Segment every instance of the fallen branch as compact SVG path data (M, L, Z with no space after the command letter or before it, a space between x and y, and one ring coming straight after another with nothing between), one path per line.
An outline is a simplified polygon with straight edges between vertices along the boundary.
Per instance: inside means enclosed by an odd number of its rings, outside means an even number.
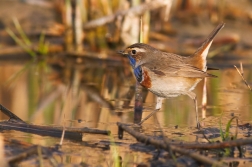
M15 130L29 133L36 134L43 136L48 136L60 138L62 134L63 130L63 128L61 127L57 127L45 126L35 125L23 123L18 123L11 121L4 121L0 122L0 129L3 130ZM99 134L106 135L110 134L110 131L105 130L93 129L91 129L86 127L84 128L66 128L65 134L65 138L67 139L81 141L83 133Z
M203 144L205 143L189 144L182 144L170 143L170 144L178 146L183 148L192 149L218 149L232 147L242 146L245 145L252 144L252 139L238 139L236 140L226 141L219 143L209 143Z
M171 2L173 1L167 1L169 2L162 0L153 0L147 3L142 4L138 6L130 8L129 10L121 11L118 12L112 15L106 16L95 20L89 21L91 22L86 23L83 25L83 29L86 30L91 29L96 27L101 26L114 21L118 16L122 16L126 15L130 13L134 15L141 15L145 12L151 10L157 9L166 5L171 5Z
M3 130L15 130L30 133L36 134L44 136L49 136L56 137L60 138L62 136L63 128L61 127L44 126L28 124L21 119L10 111L0 104L0 110L6 115L10 117L11 118L7 121L1 121L0 124L0 129ZM82 141L82 137L83 133L100 134L105 135L109 135L111 131L95 129L91 129L86 127L82 128L65 128L65 138L72 140L75 140Z
M117 124L119 128L124 130L134 137L139 141L148 145L149 144L151 144L158 148L165 149L163 150L169 151L169 147L173 152L181 153L180 154L188 156L192 158L205 164L208 164L212 166L219 166L221 167L226 166L226 165L211 158L204 156L201 155L197 153L193 152L189 150L182 149L172 145L171 146L170 144L168 148L167 142L162 141L153 139L142 134L137 132L130 128L128 126L118 122Z

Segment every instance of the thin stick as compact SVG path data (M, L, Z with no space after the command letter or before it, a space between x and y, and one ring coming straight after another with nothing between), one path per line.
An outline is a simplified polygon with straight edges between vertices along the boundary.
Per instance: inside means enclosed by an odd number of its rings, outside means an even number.
M144 31L143 33L143 16L141 16L140 19L140 31L139 42L141 43L145 42L143 40Z
M207 78L202 79L204 80L203 90L202 97L202 117L203 119L206 118L206 113L207 99L207 90L206 86Z
M242 70L239 70L236 66L235 64L234 66L241 77L244 82L250 90L251 92L251 87L250 86L247 82L244 77L244 74L242 62L240 62L240 69Z
M59 145L61 145L62 146L65 134L65 130L66 130L65 126L65 122L64 121L63 128L61 139Z

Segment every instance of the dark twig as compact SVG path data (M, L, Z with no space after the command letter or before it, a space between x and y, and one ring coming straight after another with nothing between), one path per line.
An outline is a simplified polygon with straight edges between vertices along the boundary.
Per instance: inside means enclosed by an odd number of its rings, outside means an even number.
M11 121L16 121L14 122L22 123L26 124L26 122L25 122L20 118L6 108L2 105L0 103L0 109L3 113L9 117Z
M14 122L8 121L4 121L0 122L0 129L9 130L15 130L29 133L36 134L44 136L49 136L61 138L63 129L64 128L60 127L43 126L27 124L22 124ZM98 134L108 135L110 132L110 131L95 129L91 129L86 127L84 128L66 128L65 134L65 138L68 139L73 140L82 141L82 137L83 133L87 133Z
M146 144L151 144L158 148L161 148L167 151L169 151L169 150L166 143L162 141L156 140L146 136L137 132L125 125L121 123L117 123L118 126L127 132L134 137L139 141ZM211 158L206 157L191 151L179 148L175 146L171 145L170 144L170 149L174 152L176 152L190 157L194 159L203 163L208 164L214 166L222 166L220 167L226 166L226 165Z
M60 138L62 134L63 129L59 127L42 126L36 125L27 124L23 124L7 121L3 121L1 122L0 123L0 129L7 130L15 130L24 132L28 133L37 134L43 136L48 136ZM78 132L72 131L66 131L65 138L73 140L81 141L82 139L82 134Z
M209 142L207 143L212 143L208 138L205 133L203 129L199 130L201 131L204 138L205 139Z
M234 66L239 74L246 85L250 90L251 92L251 87L250 86L247 82L244 77L244 74L242 62L240 62L240 69L242 70L239 70L236 66L235 64Z
M203 144L205 143L198 144L200 143L194 144L180 144L172 143L172 145L174 145L178 146L182 148L193 149L218 149L223 148L234 147L239 146L252 144L252 139L238 139L236 140L226 141L219 143L211 143Z
M0 110L5 114L10 117L10 120L8 121L1 121L0 124L0 129L7 130L15 130L30 133L36 134L44 136L61 137L62 135L63 128L61 127L44 126L28 124L21 119L10 111L0 104ZM110 133L111 132L106 130L92 129L86 127L84 128L64 128L66 129L65 134L65 138L73 140L82 140L82 133L89 133L96 134L109 135Z

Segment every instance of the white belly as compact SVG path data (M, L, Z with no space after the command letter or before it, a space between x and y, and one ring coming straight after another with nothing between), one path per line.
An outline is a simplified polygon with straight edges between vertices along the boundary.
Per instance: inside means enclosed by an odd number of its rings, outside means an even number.
M184 95L193 90L201 79L178 77L168 77L163 78L159 78L157 82L157 80L155 80L151 82L152 86L149 89L151 92L160 97L168 98L171 97L175 97L184 94Z

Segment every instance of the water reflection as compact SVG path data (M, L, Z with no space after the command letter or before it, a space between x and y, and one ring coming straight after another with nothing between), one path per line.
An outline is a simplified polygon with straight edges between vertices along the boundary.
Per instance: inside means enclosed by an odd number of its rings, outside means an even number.
M150 154L140 151L135 150L133 158L132 155L132 149L123 144L135 143L132 137L125 133L124 139L117 146L109 143L117 137L117 127L115 123L119 121L129 123L133 123L134 99L134 92L135 80L130 70L127 60L113 61L92 60L83 58L76 63L76 58L72 58L61 64L49 63L40 65L30 63L29 67L9 82L8 80L14 75L22 70L27 62L20 64L18 63L6 62L0 66L1 92L1 103L12 111L21 118L26 121L36 124L45 124L78 127L84 127L97 128L112 131L112 137L97 135L84 135L83 142L76 143L65 140L62 148L59 154L63 158L56 159L64 164L78 164L82 162L89 164L113 164L115 151L119 153L125 164L132 164L144 162L151 158ZM206 135L216 140L221 140L218 130L220 126L220 118L223 129L233 115L238 116L242 124L251 122L251 93L243 82L235 69L231 67L215 71L210 72L219 78L207 79L207 102L205 118L201 119L201 123L204 128L210 127ZM194 102L187 96L181 96L165 100L162 108L159 112L144 123L142 131L153 136L162 136L158 122L159 122L163 131L167 137L174 140L207 142L201 134L195 133L196 119L195 121ZM7 131L3 133L6 138L18 138L23 141L46 146L51 146L59 142L59 139L48 137L43 137L36 135L13 131ZM155 105L155 97L152 93L148 93L144 103L144 108L143 117L147 116L153 109ZM199 111L201 110L203 83L202 81L195 90L198 98ZM250 82L251 76L250 67L246 67L244 71L245 78ZM249 135L242 132L240 132L237 137L243 137ZM231 132L235 133L235 128L231 128ZM7 119L2 114L0 119ZM202 118L202 114L200 111L200 118ZM251 156L246 154L247 157Z
M72 63L56 64L45 66L30 64L26 71L18 75L11 82L7 82L12 76L17 74L24 68L24 64L14 64L11 62L6 63L0 67L2 85L1 86L1 98L2 104L8 108L24 120L29 121L35 124L52 124L70 126L87 126L93 128L97 128L107 129L110 123L114 123L118 121L129 122L133 122L134 91L135 80L132 75L127 63L120 63L116 62L112 65L100 60L88 60L82 59L88 66L79 64L73 65ZM221 113L233 113L239 116L241 120L247 122L251 121L250 105L251 97L250 92L235 69L236 68L228 68L210 72L219 78L207 79L207 98L206 117L213 116L220 117ZM144 123L147 124L155 125L157 119L162 126L169 127L177 125L181 127L192 127L196 125L193 101L185 95L179 97L165 100L161 111L156 114L156 118L152 117ZM145 100L143 117L147 116L152 110L155 104L155 96L149 92ZM201 103L203 87L203 81L195 89L198 99L199 108ZM245 79L251 79L251 73L247 67L244 71ZM115 114L113 115L111 111L116 112L123 112L122 116ZM73 120L78 120L82 123L73 123ZM202 120L202 125L207 125L208 123ZM1 115L2 119L6 118Z

